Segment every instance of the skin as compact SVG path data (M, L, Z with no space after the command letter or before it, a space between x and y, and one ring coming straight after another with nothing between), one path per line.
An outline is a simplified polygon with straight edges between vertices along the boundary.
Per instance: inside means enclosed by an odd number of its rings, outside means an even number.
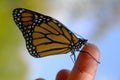
M97 68L99 61L100 54L98 48L93 44L89 43L83 47L77 58L77 60L76 60L72 70L70 71L66 69L63 69L58 72L56 76L56 79L54 80L94 80L94 78ZM46 79L39 78L37 79L35 80L44 80Z

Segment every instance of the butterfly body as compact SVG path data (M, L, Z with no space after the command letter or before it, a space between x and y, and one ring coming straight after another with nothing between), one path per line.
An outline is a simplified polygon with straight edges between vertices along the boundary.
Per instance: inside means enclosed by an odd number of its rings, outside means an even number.
M82 38L77 38L74 34L73 32L72 32L61 23L53 18L50 17L33 11L21 8L17 8L13 10L13 14L14 20L17 26L18 26L22 33L24 37L26 42L26 46L29 52L32 56L37 58L39 57L50 56L48 55L64 54L70 52L74 55L74 52L80 50L81 47L87 43L87 40Z

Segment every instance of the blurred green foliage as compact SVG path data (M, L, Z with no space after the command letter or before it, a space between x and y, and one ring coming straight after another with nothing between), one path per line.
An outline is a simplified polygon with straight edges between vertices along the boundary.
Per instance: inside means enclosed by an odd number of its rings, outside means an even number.
M21 34L19 30L15 24L13 20L12 14L12 10L15 8L21 7L24 8L36 9L40 10L40 8L45 7L45 3L44 0L43 1L35 0L0 0L0 80L24 80L26 78L27 68L28 67L22 59L18 51L18 48L20 44L23 39L20 34Z

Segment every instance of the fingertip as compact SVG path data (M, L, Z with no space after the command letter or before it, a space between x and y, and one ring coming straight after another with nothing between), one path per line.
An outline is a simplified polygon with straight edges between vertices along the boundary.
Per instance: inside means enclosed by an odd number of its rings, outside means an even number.
M98 62L100 57L100 52L97 46L91 43L89 43L84 47L83 47L82 51L84 51L89 52Z
M66 69L63 69L58 72L55 80L67 80L68 76L70 72L70 71Z

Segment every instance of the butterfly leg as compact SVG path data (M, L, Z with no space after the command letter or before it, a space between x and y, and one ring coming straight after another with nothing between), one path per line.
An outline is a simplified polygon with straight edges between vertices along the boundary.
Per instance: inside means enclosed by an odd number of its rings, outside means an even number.
M73 52L70 56L70 57L73 62L74 64L76 60L76 56ZM72 58L72 56L73 56L73 57Z
M74 65L75 64L76 58L76 56L73 52L70 56L72 61L73 61ZM78 69L82 74L83 72L79 67L78 65ZM72 58L73 55L74 58Z

